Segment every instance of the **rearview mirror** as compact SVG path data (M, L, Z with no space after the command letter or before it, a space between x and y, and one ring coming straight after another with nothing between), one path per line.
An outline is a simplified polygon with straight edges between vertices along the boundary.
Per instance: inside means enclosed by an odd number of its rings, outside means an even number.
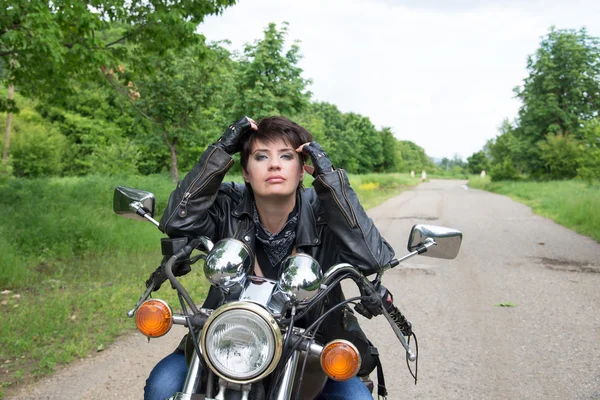
M128 218L145 221L148 220L141 215L147 214L150 217L154 217L155 207L155 198L153 194L149 192L137 189L119 186L115 188L113 199L113 209L116 214L121 215Z
M420 255L431 257L446 259L454 259L458 254L462 240L462 233L454 229L444 227L429 225L423 225L417 224L412 227L410 234L407 248L411 252L415 251L425 244L427 240L433 240L436 245L426 248L428 249Z

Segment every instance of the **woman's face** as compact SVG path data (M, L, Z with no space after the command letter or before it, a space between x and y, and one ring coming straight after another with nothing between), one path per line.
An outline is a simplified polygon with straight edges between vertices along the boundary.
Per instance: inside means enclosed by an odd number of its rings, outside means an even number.
M300 155L287 143L280 138L274 142L268 143L258 140L255 142L249 157L247 165L243 172L244 180L250 184L254 193L255 197L285 197L294 196L299 183L303 179L304 171L301 167L299 159Z

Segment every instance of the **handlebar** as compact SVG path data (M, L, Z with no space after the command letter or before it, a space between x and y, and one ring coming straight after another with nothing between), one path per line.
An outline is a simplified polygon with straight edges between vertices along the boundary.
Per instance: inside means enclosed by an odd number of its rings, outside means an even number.
M187 315L181 314L174 314L172 318L173 324L178 325L182 325L188 327L196 327L202 329L204 326L210 314L213 310L201 308L198 314Z
M404 348L410 361L416 361L416 355L410 347L405 337L412 335L412 325L393 303L385 301L372 284L358 269L350 264L344 263L333 266L326 272L323 278L323 284L327 285L337 277L347 272L358 285L363 287L372 298L375 308L368 307L370 316L377 315L381 312L390 324L394 332ZM357 311L368 310L359 302L360 307L356 307ZM390 263L392 268L398 263ZM386 294L389 293L383 286L379 286L384 289Z
M375 287L353 264L341 263L330 268L324 275L322 281L322 288L326 288L336 279L344 275L353 279L371 298L369 307L356 307L357 311L364 310L370 312L363 314L369 318L374 315L383 314L389 323L406 352L408 360L415 361L417 357L408 344L406 337L410 337L413 333L411 324L395 305L390 301L385 301L377 289L383 289L386 293L390 293L382 286ZM189 306L191 311L190 315L174 315L173 320L174 324L186 325L190 324L195 327L203 327L211 311L206 309L198 309L186 290L176 278L172 270L175 263L180 260L188 258L196 247L202 244L205 248L210 249L204 237L193 240L171 257L164 265L164 273L171 283L172 287L177 290ZM151 284L139 300L134 309L129 312L128 316L133 316L139 305L148 298L155 285ZM378 275L377 281L381 277Z

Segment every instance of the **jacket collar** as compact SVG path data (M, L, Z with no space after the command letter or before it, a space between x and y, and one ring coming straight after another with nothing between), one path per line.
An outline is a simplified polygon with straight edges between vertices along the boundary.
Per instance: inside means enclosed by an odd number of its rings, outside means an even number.
M317 231L316 220L307 191L300 192L297 196L297 201L299 201L299 215L298 224L296 230L296 247L309 246L315 246L321 243ZM232 213L234 217L239 218L246 217L252 220L252 206L253 198L251 192L246 188L244 188L242 200L234 209Z

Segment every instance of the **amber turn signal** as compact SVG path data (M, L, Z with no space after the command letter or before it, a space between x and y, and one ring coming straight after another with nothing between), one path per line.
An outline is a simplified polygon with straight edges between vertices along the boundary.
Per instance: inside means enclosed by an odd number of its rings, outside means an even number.
M360 368L361 362L360 356L356 347L351 343L345 340L338 339L327 344L324 348L321 354L321 365L325 373L332 379L338 381L345 381L354 377L358 372Z
M172 323L172 313L170 308L165 301L157 299L148 300L141 305L136 314L136 324L140 332L149 338L153 338L163 336L171 329Z

